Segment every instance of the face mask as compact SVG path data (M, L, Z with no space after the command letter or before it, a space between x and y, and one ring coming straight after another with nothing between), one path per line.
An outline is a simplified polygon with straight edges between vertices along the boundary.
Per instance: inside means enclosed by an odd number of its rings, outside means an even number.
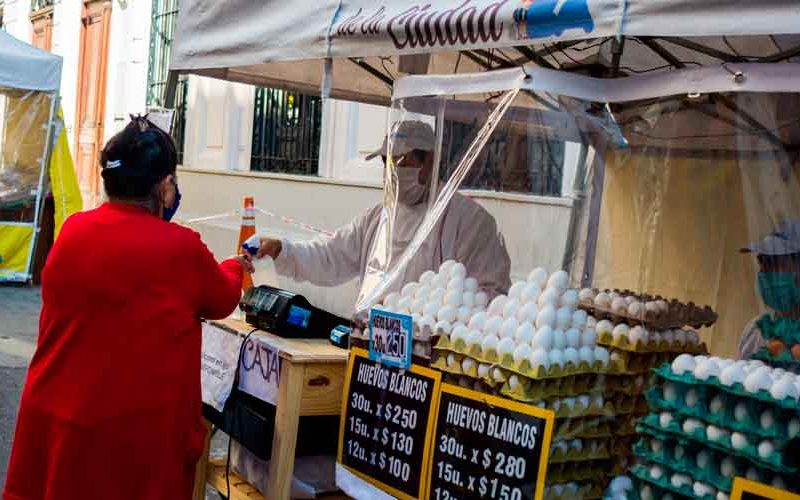
M419 178L420 169L409 167L397 167L396 171L398 179L398 201L403 204L412 206L421 203L424 199L428 190L428 186L420 183Z
M795 274L790 272L760 272L758 275L758 284L760 293L766 305L777 311L789 311L800 303L800 287L797 286Z
M162 218L166 221L170 221L177 211L179 207L181 198L181 194L177 183L175 183L175 195L173 205L170 207L163 207Z

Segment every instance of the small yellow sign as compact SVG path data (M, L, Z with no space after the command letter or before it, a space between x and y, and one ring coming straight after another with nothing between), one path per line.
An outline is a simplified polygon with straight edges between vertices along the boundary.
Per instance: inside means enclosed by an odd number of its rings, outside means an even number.
M734 481L730 499L733 500L800 500L800 495L796 494L770 486L740 477L736 477Z

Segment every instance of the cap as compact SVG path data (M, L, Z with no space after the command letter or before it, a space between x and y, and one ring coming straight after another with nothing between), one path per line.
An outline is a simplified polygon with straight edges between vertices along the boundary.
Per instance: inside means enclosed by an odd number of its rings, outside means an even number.
M393 141L393 152L395 155L408 153L413 150L434 151L436 141L434 132L431 126L421 121L404 121L395 124L391 134ZM366 160L370 160L378 156L388 156L388 136L384 138L380 148L366 156Z
M753 243L747 247L740 249L744 253L754 253L763 255L780 256L785 255L800 254L800 219L786 219L778 224L773 232L761 240Z

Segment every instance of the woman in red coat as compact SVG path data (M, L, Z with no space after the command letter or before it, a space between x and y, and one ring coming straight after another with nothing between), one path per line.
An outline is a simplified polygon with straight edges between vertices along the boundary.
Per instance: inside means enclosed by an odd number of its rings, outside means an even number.
M223 318L232 312L239 301L243 271L252 269L248 260L238 257L218 264L195 232L168 222L180 199L175 176L177 159L174 145L168 135L143 118L136 118L109 142L101 154L102 175L109 202L97 209L72 216L64 225L44 268L42 290L43 305L37 348L26 377L3 500L125 500L190 499L195 468L203 448L205 432L201 421L201 318Z

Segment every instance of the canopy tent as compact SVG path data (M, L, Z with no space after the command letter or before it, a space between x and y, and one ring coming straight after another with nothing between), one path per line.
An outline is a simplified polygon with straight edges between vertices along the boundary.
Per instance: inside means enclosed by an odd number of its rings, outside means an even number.
M56 113L61 75L62 61L60 57L33 47L16 39L5 32L0 31L0 281L26 281L30 279L34 252L40 230L44 197L51 176L59 182L53 189L63 195L70 178L63 155L49 177L47 171L54 143L59 133L64 134ZM71 202L64 198L58 207L72 206Z
M800 10L792 0L755 2L660 0L440 0L424 3L347 1L309 2L265 2L188 0L182 3L172 51L171 70L309 93L328 93L333 98L388 104L393 80L404 74L440 74L471 73L534 62L539 67L578 71L600 77L612 77L725 62L781 62L800 55Z

